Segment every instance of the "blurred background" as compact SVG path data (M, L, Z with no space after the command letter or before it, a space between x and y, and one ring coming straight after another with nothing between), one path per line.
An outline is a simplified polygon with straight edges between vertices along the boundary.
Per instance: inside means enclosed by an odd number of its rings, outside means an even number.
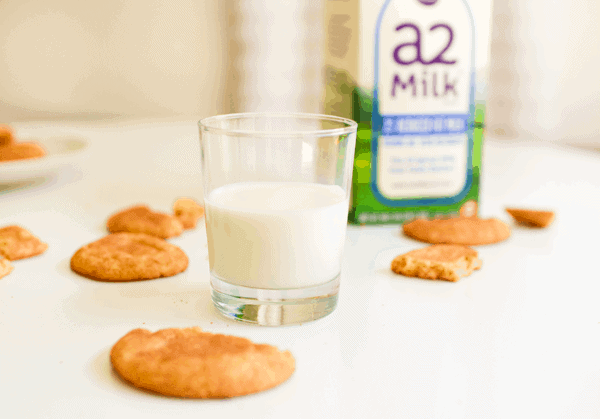
M275 0L107 0L100 2L84 2L73 0L0 0L0 123L49 120L196 119L215 114L244 111L277 110L320 112L323 81L321 55L323 40L321 0L298 0L291 2ZM522 135L600 150L600 2L596 0L495 0L494 5L487 115L488 133L503 138L515 138Z

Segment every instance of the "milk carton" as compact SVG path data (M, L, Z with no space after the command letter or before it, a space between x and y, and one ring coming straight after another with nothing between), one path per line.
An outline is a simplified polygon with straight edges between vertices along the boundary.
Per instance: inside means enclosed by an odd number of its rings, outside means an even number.
M325 4L325 55L326 89L324 97L324 113L352 118L359 123L354 164L353 183L349 220L354 223L367 224L401 223L415 217L455 216L466 202L478 200L489 53L492 0L327 0Z

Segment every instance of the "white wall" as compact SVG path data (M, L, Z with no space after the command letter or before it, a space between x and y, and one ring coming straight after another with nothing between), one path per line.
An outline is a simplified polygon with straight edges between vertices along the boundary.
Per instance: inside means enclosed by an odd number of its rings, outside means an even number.
M317 112L321 94L320 51L321 1L297 0L288 3L277 0L105 0L97 3L77 0L0 0L0 123L41 119L70 119L202 117L226 112L270 110Z
M321 0L104 0L96 3L74 0L0 0L0 122L48 119L97 119L117 117L180 117L198 118L223 112L269 110L318 111L320 98ZM600 147L600 0L495 0L488 110L489 130L508 135L524 134L550 140Z
M251 111L289 111L317 113L321 110L320 102L323 95L322 58L323 13L322 0L296 0L292 1L270 0L244 0L231 2L230 15L235 20L230 29L232 74L236 79L231 81L232 93L235 98L229 109L234 112Z
M226 49L227 43L226 12L222 2L189 0L104 0L97 2L73 0L0 0L0 122L39 119L94 119L112 117L169 117L178 116L201 117L222 112L224 100Z
M600 147L600 0L495 0L494 7L489 98L488 103L488 127L491 132L509 137L526 135L548 140L579 145Z

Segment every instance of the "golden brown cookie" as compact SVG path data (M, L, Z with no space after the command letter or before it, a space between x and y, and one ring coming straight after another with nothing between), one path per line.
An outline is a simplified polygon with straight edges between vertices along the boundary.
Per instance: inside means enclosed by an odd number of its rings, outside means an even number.
M198 327L180 329L175 328L160 330L154 333L144 329L136 329L123 336L113 347L110 354L111 363L119 375L136 386L170 396L190 398L226 398L250 394L269 389L286 381L295 370L295 360L289 351L283 352L272 346L264 344L256 344L246 338L204 332Z
M14 141L14 135L10 125L0 124L0 146L5 146L13 143Z
M71 259L71 269L78 274L97 280L108 281L128 281L152 279L172 276L184 271L188 265L188 257L180 248L159 238L142 233L134 233L122 232L108 235L79 249Z
M198 220L199 219L204 216L204 208L192 199L188 198L180 198L175 201L173 206L173 210L175 215L180 221L185 229L191 229L195 228Z
M0 162L5 161L10 161L28 159L43 157L46 154L44 149L38 144L34 143L13 143L0 147Z
M13 269L13 267L9 260L0 256L0 278L1 278L9 274Z
M554 212L548 211L542 211L521 209L511 208L506 208L506 211L518 222L526 224L537 227L543 228L549 226L553 221L555 216Z
M478 253L474 250L465 246L449 244L439 244L415 250L402 255L398 256L392 261L391 268L393 272L407 276L428 279L439 279L456 282L462 277L470 275L475 269L480 269L482 262L478 257Z
M183 231L183 227L180 221L175 217L168 214L151 211L146 205L137 205L119 212L113 215L108 219L107 224L108 231L112 233L121 232L143 233L162 238L164 239L180 235Z
M20 259L27 258L41 254L48 248L47 244L42 242L28 231L20 226L11 225L0 229L0 255L1 255L12 261Z
M456 217L458 218L438 219L431 220L423 219L416 219L403 225L403 231L408 236L421 241L429 243L440 243L470 245L481 245L495 243L505 240L510 236L510 227L501 221L493 218L487 219L482 219L475 217Z

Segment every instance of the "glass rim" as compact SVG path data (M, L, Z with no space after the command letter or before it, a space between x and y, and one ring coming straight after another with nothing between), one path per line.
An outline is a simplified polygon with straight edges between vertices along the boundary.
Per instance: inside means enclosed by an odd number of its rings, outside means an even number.
M238 136L251 137L257 136L266 137L305 137L310 136L314 137L333 136L338 136L351 133L356 131L358 125L354 120L337 116L321 114L307 113L283 112L247 112L217 115L201 119L198 123L200 129L211 133ZM217 121L232 120L253 117L292 118L307 119L336 122L346 125L338 128L292 131L268 131L231 129L218 127L212 124Z

